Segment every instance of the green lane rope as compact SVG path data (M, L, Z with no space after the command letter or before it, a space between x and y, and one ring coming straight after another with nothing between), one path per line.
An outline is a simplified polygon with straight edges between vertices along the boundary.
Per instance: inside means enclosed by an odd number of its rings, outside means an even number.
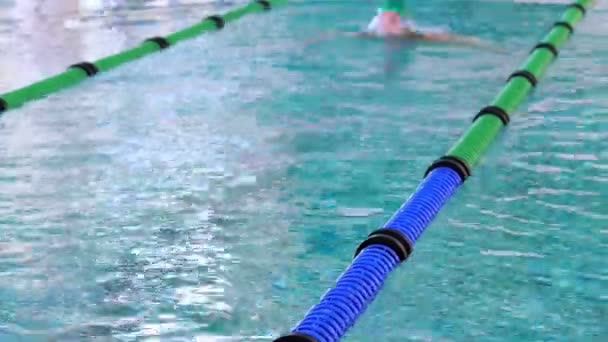
M236 20L247 14L269 10L274 6L285 3L289 0L256 0L246 5L232 10L222 16L213 15L206 18L194 25L164 37L153 37L145 40L138 46L122 52L98 60L92 63L84 62L72 65L66 71L24 87L0 95L0 112L19 107L28 102L39 99L50 94L75 85L98 73L108 71L124 64L165 49L182 41L193 38L207 31L222 29L225 24Z
M579 0L571 4L563 14L560 21L556 22L550 31L535 47L519 69L511 75L504 88L494 99L490 105L481 110L470 127L450 150L445 155L461 160L469 169L476 165L480 157L486 150L505 124L509 123L509 113L513 112L524 100L536 83L544 74L548 67L557 56L557 52L564 44L573 32L573 28L585 15L585 9L592 4L594 0Z

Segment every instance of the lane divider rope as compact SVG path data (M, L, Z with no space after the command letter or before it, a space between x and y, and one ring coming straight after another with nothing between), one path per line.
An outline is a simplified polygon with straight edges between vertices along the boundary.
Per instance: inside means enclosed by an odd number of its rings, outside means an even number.
M500 119L502 123L506 126L510 121L510 117L506 111L499 107L495 106L487 106L483 108L478 112L478 113L473 119L472 121L475 122L476 120L484 115L493 115Z
M426 172L422 182L410 197L385 224L382 228L371 233L357 248L352 262L338 279L335 286L325 293L318 304L313 306L290 334L277 338L273 342L334 342L339 340L353 324L379 292L389 273L410 256L415 243L442 207L471 174L471 170L498 134L509 122L509 116L525 99L557 55L558 50L568 39L573 32L573 28L583 17L593 0L578 0L568 6L561 18L544 38L531 52L522 66L510 76L503 89L489 106L482 109L474 118L471 126L454 146L442 157L433 162Z
M166 49L166 48L170 47L170 43L168 42L166 38L159 36L155 36L147 39L143 41L146 42L153 42L157 44L160 50Z
M27 103L75 85L88 78L115 68L121 65L141 58L148 55L168 48L182 41L196 37L205 32L213 30L222 30L227 23L238 19L246 14L269 10L277 5L287 3L289 0L256 0L221 15L212 15L189 27L163 37L157 36L146 39L138 46L116 54L108 56L94 62L83 62L69 66L66 71L18 89L0 95L0 113L7 110L17 108Z
M95 65L95 64L88 62L82 62L80 63L71 65L68 69L79 69L85 72L85 74L89 77L91 77L95 75L99 72L99 70Z

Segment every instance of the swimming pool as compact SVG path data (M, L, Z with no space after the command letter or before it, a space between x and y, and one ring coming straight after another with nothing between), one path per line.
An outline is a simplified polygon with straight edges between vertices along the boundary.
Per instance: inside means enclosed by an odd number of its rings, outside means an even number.
M5 114L0 120L2 162L0 166L0 273L0 341L81 340L83 336L114 336L117 340L212 341L231 336L243 341L288 331L333 283L349 262L354 248L366 234L383 223L414 189L429 163L455 142L477 110L491 100L508 75L561 11L561 7L478 1L431 1L415 9L425 25L450 25L453 29L498 41L514 52L508 56L444 46L412 46L387 52L379 43L341 38L303 48L301 41L336 26L366 25L375 4L323 3L298 4L236 22L223 32L207 35L108 73L82 85ZM392 274L381 294L346 337L346 341L458 340L601 340L606 337L606 254L608 219L606 211L607 167L605 76L606 9L598 8L586 18L530 99L484 159L474 175L445 208L419 243L411 260ZM83 20L69 10L40 19L5 13L0 39L2 57L1 90L15 88L60 70L75 61L99 57L133 45L152 34L170 32L219 9L202 6L129 11L117 24L102 18Z

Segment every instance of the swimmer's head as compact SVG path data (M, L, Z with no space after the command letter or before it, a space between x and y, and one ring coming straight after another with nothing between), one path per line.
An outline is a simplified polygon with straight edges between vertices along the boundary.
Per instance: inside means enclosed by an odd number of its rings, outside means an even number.
M398 13L390 11L382 11L378 16L376 27L377 33L381 34L392 35L396 35L401 34L402 30L402 24L400 15Z
M386 11L381 13L379 17L382 22L386 25L395 26L400 26L401 24L401 17L399 13L391 11Z
M368 26L368 30L384 35L397 35L402 33L404 29L409 29L410 27L409 21L404 16L406 15L405 0L385 0L384 5L378 9L378 14Z

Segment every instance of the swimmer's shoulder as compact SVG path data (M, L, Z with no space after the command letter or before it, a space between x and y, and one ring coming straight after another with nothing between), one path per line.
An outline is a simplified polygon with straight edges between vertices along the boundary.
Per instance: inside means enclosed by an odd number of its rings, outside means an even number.
M403 39L409 39L407 40L416 39L423 39L425 38L425 34L422 32L417 31L408 29L404 29L401 33L400 38Z

